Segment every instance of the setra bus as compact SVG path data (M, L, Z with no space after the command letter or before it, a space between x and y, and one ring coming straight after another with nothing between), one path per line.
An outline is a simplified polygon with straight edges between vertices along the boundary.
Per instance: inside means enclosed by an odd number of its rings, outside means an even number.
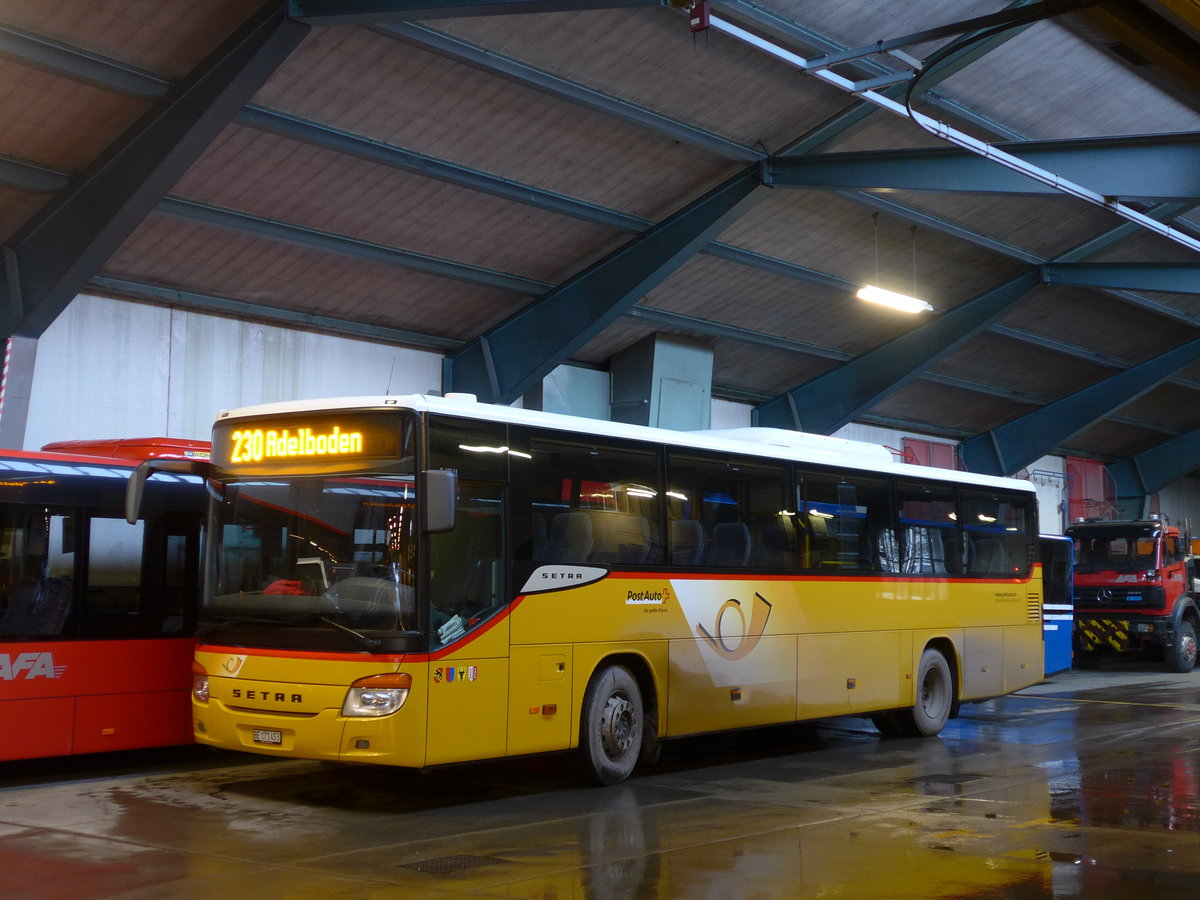
M124 520L126 484L138 461L152 458L207 459L208 443L166 438L65 442L47 444L41 452L0 450L0 736L0 761L192 743L187 705L206 493L199 478L182 474L159 480L147 490L141 518L131 524Z
M937 735L959 703L1001 695L1039 681L1043 670L1042 599L1034 491L1026 482L895 463L884 447L773 429L682 433L478 403L471 395L364 398L269 404L221 413L214 427L206 569L192 699L195 738L201 743L263 754L416 767L577 748L586 775L605 785L625 780L638 762L654 761L664 738L847 714L869 715L885 734ZM131 508L152 463L131 484Z

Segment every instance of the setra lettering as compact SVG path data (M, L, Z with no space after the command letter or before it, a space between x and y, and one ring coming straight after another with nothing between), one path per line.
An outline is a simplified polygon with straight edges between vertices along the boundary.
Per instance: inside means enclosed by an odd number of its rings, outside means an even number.
M303 703L302 694L295 693L290 695L283 692L257 689L233 688L231 693L232 698L282 703Z

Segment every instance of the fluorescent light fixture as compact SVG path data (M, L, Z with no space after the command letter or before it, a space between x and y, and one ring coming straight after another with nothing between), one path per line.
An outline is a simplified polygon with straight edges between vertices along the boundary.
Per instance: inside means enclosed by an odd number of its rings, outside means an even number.
M910 313L917 313L925 311L930 311L934 308L923 300L894 292L871 285L865 285L857 291L857 298Z
M464 445L459 444L459 449L469 452L482 453L506 453L509 455L528 459L532 459L531 454L519 451L512 450L506 446L499 447Z

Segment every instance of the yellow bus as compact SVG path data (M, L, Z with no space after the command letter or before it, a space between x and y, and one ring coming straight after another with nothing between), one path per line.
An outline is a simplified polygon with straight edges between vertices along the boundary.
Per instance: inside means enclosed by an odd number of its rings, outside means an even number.
M574 749L588 778L611 785L657 759L662 739L830 716L869 715L884 734L937 735L960 703L1002 695L1041 680L1043 653L1035 494L1027 482L896 463L884 447L774 429L686 433L482 404L469 395L411 396L268 404L220 413L213 432L205 581L192 701L195 736L200 743L269 755L418 767ZM131 504L150 468L131 481Z

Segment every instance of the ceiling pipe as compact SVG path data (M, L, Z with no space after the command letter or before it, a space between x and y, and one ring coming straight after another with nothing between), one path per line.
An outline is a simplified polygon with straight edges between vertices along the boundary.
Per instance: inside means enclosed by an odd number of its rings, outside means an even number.
M1194 251L1200 252L1200 241L1162 222L1157 221L1113 198L1105 197L1062 176L1031 164L954 128L945 123L914 110L873 90L862 88L862 84L832 72L820 58L811 61L791 51L715 15L710 13L708 24L712 28L744 42L827 83L874 105L914 122L937 137L1044 184L1060 192L1108 210L1141 227Z

